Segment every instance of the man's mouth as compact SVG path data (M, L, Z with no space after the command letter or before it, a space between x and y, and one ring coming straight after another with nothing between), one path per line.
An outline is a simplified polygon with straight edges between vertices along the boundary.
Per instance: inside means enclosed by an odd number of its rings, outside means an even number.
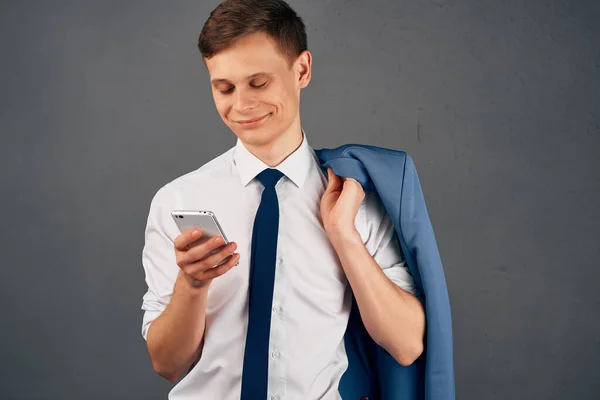
M261 120L270 115L270 113L262 116L250 119L244 120L233 120L237 123L242 124L247 124L256 122Z

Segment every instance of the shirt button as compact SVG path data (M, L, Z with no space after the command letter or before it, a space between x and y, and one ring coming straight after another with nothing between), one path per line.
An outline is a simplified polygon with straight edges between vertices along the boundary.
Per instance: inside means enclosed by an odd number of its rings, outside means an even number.
M281 398L277 395L274 395L270 397L270 400L278 400Z
M280 355L281 354L277 351L273 351L271 354L272 358L274 359L278 359Z
M273 306L272 311L273 309L273 312L277 313L278 311L278 307L277 306Z

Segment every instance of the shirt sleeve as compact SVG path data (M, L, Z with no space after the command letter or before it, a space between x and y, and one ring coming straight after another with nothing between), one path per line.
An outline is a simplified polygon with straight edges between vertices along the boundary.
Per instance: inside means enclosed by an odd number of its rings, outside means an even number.
M142 310L144 310L142 325L142 335L146 341L150 325L164 310L170 301L179 268L176 263L174 247L174 238L180 234L176 225L170 218L171 204L171 197L168 192L167 187L163 187L156 193L151 202L149 213L145 230L145 241L142 253L142 263L148 288L142 299Z
M359 215L362 219L362 227L363 231L361 234L366 247L386 276L399 287L418 297L418 290L406 264L393 223L386 210L381 200L376 192L366 191L365 198L359 210Z

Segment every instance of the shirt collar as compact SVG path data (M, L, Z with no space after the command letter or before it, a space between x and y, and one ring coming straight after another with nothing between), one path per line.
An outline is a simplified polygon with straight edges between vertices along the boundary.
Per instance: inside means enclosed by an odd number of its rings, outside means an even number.
M301 187L305 180L312 162L314 161L314 157L313 150L308 144L305 132L302 129L303 137L302 142L300 146L282 162L274 168L281 172L297 186ZM245 186L264 170L271 168L250 152L238 137L233 156L242 185Z

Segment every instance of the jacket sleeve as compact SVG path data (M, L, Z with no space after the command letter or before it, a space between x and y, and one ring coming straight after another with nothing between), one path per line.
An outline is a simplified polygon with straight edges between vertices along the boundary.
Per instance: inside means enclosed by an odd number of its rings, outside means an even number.
M399 287L413 295L417 295L418 291L406 264L404 256L400 247L394 225L379 197L375 191L367 191L365 199L364 222L364 241L367 249L387 277Z
M412 272L417 275L423 290L425 304L427 331L425 385L425 400L451 400L455 399L452 332L451 316L449 298L442 264L431 222L427 211L424 197L415 166L411 157L406 155L400 210L400 223L402 235L401 241L407 261Z

